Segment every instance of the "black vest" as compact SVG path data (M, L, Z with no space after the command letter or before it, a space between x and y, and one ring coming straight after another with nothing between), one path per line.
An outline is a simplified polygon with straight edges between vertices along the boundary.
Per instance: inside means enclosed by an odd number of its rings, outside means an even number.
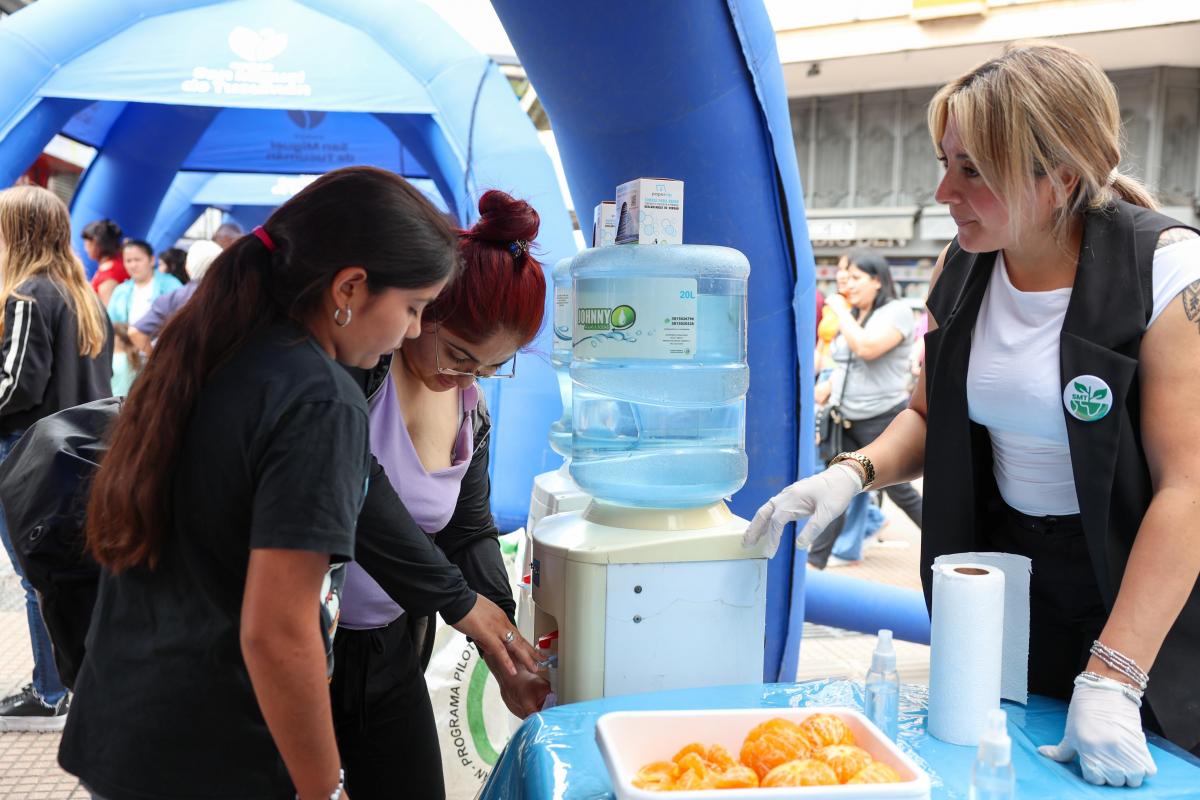
M1161 231L1181 224L1169 217L1119 201L1103 210L1086 214L1078 269L1060 337L1060 387L1074 376L1091 375L1102 378L1110 387L1113 404L1108 414L1096 422L1081 422L1063 408L1083 529L1103 599L1110 612L1139 526L1152 498L1152 485L1141 441L1138 363L1140 345L1152 308L1152 260ZM938 327L926 335L925 381L928 404L921 565L925 596L931 607L931 564L938 555L983 549L981 516L999 508L999 495L993 475L991 441L985 428L969 421L966 383L973 331L997 253L970 254L953 241L940 278L929 297L928 308ZM1188 749L1200 742L1200 591L1198 584L1166 638L1152 671L1146 697L1167 738Z

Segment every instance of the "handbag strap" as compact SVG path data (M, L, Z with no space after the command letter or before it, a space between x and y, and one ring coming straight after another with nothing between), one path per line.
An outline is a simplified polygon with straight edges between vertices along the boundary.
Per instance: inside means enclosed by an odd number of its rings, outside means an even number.
M842 403L844 399L847 389L851 366L854 360L854 354L843 334L839 331L839 335L845 341L848 355L845 367L845 376L843 380L843 386L838 398L837 402L832 404L831 408L840 409ZM875 309L873 308L868 311L866 316L860 326L864 328L872 315Z

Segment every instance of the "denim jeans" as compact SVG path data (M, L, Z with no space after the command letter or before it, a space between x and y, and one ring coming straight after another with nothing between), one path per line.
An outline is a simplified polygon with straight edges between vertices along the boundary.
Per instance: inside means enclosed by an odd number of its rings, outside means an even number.
M42 619L36 593L26 579L15 556L2 506L0 508L0 538L18 576L26 597L27 622L29 628L34 661L33 678L33 691L47 705L56 705L66 692L56 668L50 638ZM20 432L0 436L0 464L5 460L20 437Z

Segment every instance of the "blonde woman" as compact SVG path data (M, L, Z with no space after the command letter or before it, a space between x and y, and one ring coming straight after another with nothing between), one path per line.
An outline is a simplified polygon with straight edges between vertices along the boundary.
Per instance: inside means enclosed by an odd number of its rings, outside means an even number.
M929 597L931 560L944 553L989 549L1020 553L1032 558L1030 690L1071 699L1063 741L1041 752L1063 762L1079 757L1083 777L1092 783L1136 786L1156 771L1143 735L1143 723L1186 749L1200 750L1200 685L1193 674L1200 661L1200 518L1195 514L1200 428L1193 400L1200 391L1200 240L1194 230L1156 212L1152 198L1135 180L1118 172L1120 117L1114 87L1095 63L1066 47L1045 43L1018 44L942 88L930 105L929 124L935 151L947 168L935 197L949 206L959 233L938 259L930 295L926 363L911 403L875 441L855 453L840 454L826 471L793 485L762 507L747 533L747 541L779 536L786 523L808 517L796 545L805 547L866 485L888 486L924 475L923 583Z
M38 420L59 410L111 395L112 334L108 319L85 275L84 268L71 249L70 213L58 197L39 187L18 187L0 191L0 304L4 309L0 330L0 461L4 460L24 430ZM56 670L49 639L38 608L36 595L22 574L34 660L33 682L14 695L0 701L0 730L53 730L63 728L67 707L66 692ZM17 572L21 571L15 560L5 521L0 513L0 536Z

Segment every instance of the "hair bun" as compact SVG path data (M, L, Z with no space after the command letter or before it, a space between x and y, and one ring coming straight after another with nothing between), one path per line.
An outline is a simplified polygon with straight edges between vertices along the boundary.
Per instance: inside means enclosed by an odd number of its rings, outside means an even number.
M511 243L519 241L530 242L536 238L540 224L540 217L534 208L527 202L514 198L506 193L498 190L488 190L481 198L478 205L480 218L466 234L469 238L506 247Z

